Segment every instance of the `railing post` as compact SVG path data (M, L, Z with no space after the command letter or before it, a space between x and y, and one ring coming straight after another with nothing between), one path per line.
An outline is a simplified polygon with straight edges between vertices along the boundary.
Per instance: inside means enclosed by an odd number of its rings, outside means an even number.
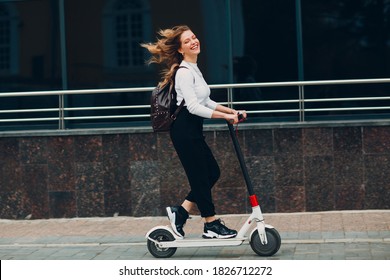
M305 120L305 103L304 90L304 86L302 85L301 85L297 87L299 87L299 120L300 122L304 122Z
M65 121L64 116L65 118L64 109L64 96L65 95L61 94L59 96L59 121L58 128L61 130L65 129Z
M233 96L233 88L229 87L227 89L228 98L227 99L228 103L228 107L231 108L233 108L233 101L234 103Z

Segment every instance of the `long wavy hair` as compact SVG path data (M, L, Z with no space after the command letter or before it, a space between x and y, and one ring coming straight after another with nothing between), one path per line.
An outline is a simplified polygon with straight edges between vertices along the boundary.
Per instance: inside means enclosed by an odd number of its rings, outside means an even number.
M156 42L152 43L144 43L140 45L145 48L150 52L152 56L147 62L148 66L153 63L162 64L164 68L161 73L162 79L159 86L164 86L172 81L173 74L183 59L183 57L178 51L181 46L181 42L180 40L182 33L191 29L185 25L181 25L168 29L160 29L158 33L159 37L158 37Z

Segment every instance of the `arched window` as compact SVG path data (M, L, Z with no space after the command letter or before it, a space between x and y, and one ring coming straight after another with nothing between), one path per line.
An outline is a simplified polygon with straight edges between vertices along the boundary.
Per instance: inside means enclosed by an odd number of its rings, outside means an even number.
M140 47L140 43L150 39L151 23L148 1L140 0L112 0L107 2L104 13L104 27L105 65L112 68L136 68L144 65L145 57L145 51Z
M12 3L5 3L0 5L0 75L11 75L17 73L18 65L18 41L17 24L18 20L16 15L16 11Z

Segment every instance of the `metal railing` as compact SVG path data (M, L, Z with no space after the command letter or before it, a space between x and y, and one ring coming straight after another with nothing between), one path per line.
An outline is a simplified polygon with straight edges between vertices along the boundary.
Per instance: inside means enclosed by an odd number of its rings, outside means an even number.
M226 84L211 85L212 92L223 90L222 97L217 101L230 107L244 106L252 106L247 115L265 116L270 115L275 118L282 116L293 116L292 121L297 122L309 122L308 114L315 114L322 116L337 113L344 113L353 112L358 116L361 111L378 112L385 114L390 114L390 97L390 89L386 88L367 90L366 94L350 92L345 96L343 90L337 89L338 93L325 95L320 92L305 94L308 88L321 87L344 86L348 85L365 86L379 84L390 86L390 79L356 79L352 80L339 80L315 81ZM69 122L98 121L107 120L105 121L128 120L127 127L133 120L149 122L149 94L143 100L141 104L131 104L109 105L89 106L73 106L66 100L71 96L79 96L107 94L131 95L137 93L148 93L152 91L154 87L140 87L138 88L127 88L76 90L38 91L0 93L0 130L6 130L13 126L21 126L33 123L57 123L53 128L62 130L70 127L66 126ZM246 94L247 100L239 101L235 99L238 90L256 89L265 90L269 88L278 89L274 94L264 93L268 97L260 100L251 99L250 92ZM33 107L20 106L20 101L32 97L43 98L40 102L35 102ZM47 107L45 98L49 96L58 99L54 105ZM284 88L288 88L287 93L280 94ZM111 101L107 96L101 100ZM372 105L364 105L370 101ZM348 107L344 104L348 102Z

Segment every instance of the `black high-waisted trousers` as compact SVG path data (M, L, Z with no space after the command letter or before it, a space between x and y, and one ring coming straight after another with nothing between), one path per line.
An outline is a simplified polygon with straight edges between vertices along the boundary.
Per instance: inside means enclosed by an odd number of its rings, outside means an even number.
M219 166L205 140L203 133L203 118L192 114L184 106L172 126L170 132L170 136L177 153L188 178L191 190L187 196L186 199L197 204L202 217L208 217L216 215L212 197L212 188L219 178L220 174Z

